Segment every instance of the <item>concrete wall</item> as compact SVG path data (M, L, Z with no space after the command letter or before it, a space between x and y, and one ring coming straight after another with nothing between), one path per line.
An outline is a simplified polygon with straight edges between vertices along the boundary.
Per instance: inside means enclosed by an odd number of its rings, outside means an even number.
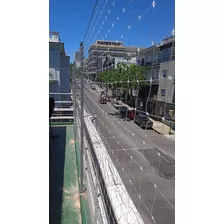
M167 61L169 62L164 62L160 64L160 69L159 74L160 78L159 81L158 98L159 101L165 101L168 103L172 103L174 91L174 87L175 85L173 84L175 75L175 61ZM167 70L167 75L164 79L163 76L163 70ZM165 96L162 96L161 91L161 89L165 89Z

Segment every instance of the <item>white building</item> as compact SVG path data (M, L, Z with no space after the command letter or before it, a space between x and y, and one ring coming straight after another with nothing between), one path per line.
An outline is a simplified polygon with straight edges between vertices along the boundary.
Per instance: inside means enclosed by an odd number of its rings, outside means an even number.
M103 65L107 55L109 55L113 58L123 58L128 57L132 58L137 56L138 51L138 47L132 46L133 47L128 47L124 45L124 42L120 41L99 40L96 41L96 42L91 45L88 51L88 75L92 77L92 79L95 79L100 70L102 71Z
M160 116L164 116L164 106L166 115L170 108L174 110L175 106L175 36L170 37L165 39L159 44L146 49L140 52L137 56L137 64L150 68L146 75L146 80L152 80L151 93L149 99L148 105L148 109L149 113ZM149 86L148 88L141 97L145 102L146 106L146 98L149 91Z
M128 58L129 59L118 57L112 57L108 54L103 60L103 64L101 69L99 69L99 73L100 72L107 70L111 70L116 69L118 64L121 63L125 63L129 65L131 64L135 64L136 62L136 57Z

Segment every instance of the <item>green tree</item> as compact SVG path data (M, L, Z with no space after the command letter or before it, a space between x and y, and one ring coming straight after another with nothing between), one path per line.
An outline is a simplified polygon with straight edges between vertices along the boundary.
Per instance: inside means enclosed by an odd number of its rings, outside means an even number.
M101 82L105 83L107 87L111 88L113 92L116 88L122 88L122 89L126 96L126 100L127 102L127 97L130 90L134 88L135 89L139 89L144 86L148 84L145 80L145 74L148 69L144 67L136 65L136 64L127 65L127 63L118 63L116 69L112 70L108 70L101 72L98 76L98 81ZM110 82L109 86L106 84Z

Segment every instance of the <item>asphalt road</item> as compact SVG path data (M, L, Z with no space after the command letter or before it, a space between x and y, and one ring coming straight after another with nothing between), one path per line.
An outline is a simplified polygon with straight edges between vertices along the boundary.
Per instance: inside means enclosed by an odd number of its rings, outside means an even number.
M174 155L174 150L175 146L174 142L158 134L152 130L143 130L137 125L131 121L126 121L109 114L113 114L115 110L110 104L100 104L98 101L99 93L90 89L85 89L85 107L89 113L97 115L96 126L109 153L127 189L132 199L145 223L170 224L175 224L175 164L174 157L165 156L163 152Z

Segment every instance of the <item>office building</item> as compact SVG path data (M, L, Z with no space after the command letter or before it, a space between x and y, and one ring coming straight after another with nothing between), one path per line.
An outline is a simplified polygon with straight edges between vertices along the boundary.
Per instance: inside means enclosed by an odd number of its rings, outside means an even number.
M97 74L103 70L103 66L106 59L108 60L108 56L110 59L114 60L114 58L125 58L135 58L140 48L136 47L128 47L124 46L124 42L119 41L97 40L94 44L92 44L88 51L88 74L92 79L96 79Z

